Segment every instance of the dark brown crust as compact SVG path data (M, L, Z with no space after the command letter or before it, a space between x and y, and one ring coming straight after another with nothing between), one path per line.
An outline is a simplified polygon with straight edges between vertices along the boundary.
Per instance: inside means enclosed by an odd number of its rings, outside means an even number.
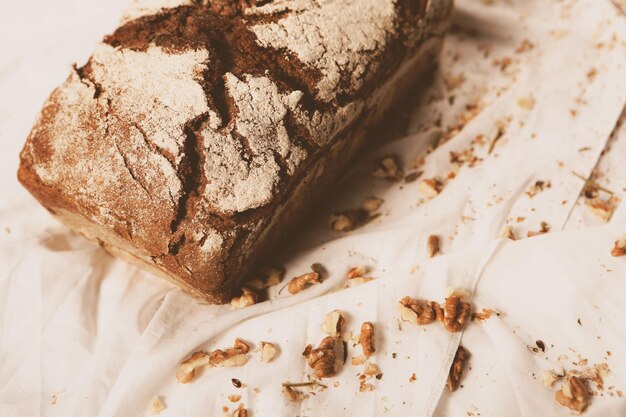
M300 213L332 177L336 175L364 140L349 143L356 128L365 129L381 118L366 111L352 123L339 131L326 147L320 148L308 129L301 125L292 114L287 114L285 124L291 140L306 150L309 156L292 176L287 174L284 161L276 154L276 160L281 169L278 191L271 203L258 208L235 213L222 212L207 205L201 196L207 181L203 171L204 162L202 137L199 133L208 121L208 114L203 114L186 123L184 131L186 136L183 157L177 168L178 177L183 185L183 193L173 205L158 202L149 226L143 226L146 237L142 240L133 233L133 216L137 216L133 202L125 200L123 191L114 206L119 207L119 221L110 227L118 238L136 248L138 256L144 254L151 258L151 263L166 274L184 283L209 302L225 302L237 287L248 266L290 225L297 221L295 213ZM433 32L419 33L415 28L425 12L425 1L399 0L396 29L379 59L381 63L375 71L368 71L363 87L359 91L337 95L336 99L328 103L316 99L316 86L321 76L320 71L304 64L288 51L260 47L249 27L256 22L277 19L283 15L246 17L242 12L249 4L245 1L222 1L206 5L182 6L128 22L104 39L105 43L118 48L145 51L153 43L173 54L200 48L207 49L213 58L207 70L201 74L203 88L210 108L221 116L224 126L232 124L236 116L236 106L225 92L224 75L228 72L240 77L246 74L266 76L276 83L281 91L302 91L304 96L300 103L305 111L333 112L340 106L368 96L397 71L400 65L419 50L427 39L441 36L450 8L445 6L428 27ZM60 110L52 98L45 107L22 152L18 178L35 197L54 214L58 209L73 213L89 221L95 217L97 207L80 205L64 190L46 185L37 174L34 167L45 162L51 151L45 148L55 139L47 137L46 126L53 121ZM76 71L83 82L94 86L93 124L84 127L90 134L90 142L106 139L110 129L118 129L118 137L129 137L128 127L117 121L116 109L96 99L104 92L94 79L91 61ZM190 232L201 229L207 223L225 238L222 252L208 260L200 251ZM282 230L266 230L279 208L291 205L295 208L288 210ZM323 164L325 159L333 160L323 177L313 182L309 173ZM132 178L126 186L135 188L142 176L123 160ZM307 201L291 202L291 196L303 182ZM150 149L159 152L173 164L174 157L161 150ZM346 82L352 74L342 74L342 82ZM100 241L109 250L114 244ZM346 158L329 157L330 152ZM102 132L102 120L106 121L106 130ZM127 146L122 140L117 146Z

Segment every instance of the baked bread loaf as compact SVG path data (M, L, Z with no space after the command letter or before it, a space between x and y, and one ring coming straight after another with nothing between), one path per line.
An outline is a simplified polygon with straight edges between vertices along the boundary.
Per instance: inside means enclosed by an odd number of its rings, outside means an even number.
M119 29L99 43L85 67L74 67L66 81L50 95L22 151L18 179L59 220L114 254L173 280L185 290L209 302L229 301L251 264L299 218L364 143L367 133L397 98L434 65L449 18L452 0L204 0L142 0L132 2Z

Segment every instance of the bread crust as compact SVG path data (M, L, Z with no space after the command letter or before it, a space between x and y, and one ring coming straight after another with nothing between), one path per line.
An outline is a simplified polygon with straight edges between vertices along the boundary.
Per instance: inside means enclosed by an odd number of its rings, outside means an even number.
M230 1L197 2L165 1L134 1L121 26L98 45L85 67L73 68L67 80L48 98L21 154L18 180L48 209L71 228L103 246L107 251L173 280L190 293L209 302L227 302L252 263L288 229L365 142L368 130L378 122L393 102L433 64L446 29L451 5L449 0L414 1L402 0L338 0L321 3L311 0L262 2Z

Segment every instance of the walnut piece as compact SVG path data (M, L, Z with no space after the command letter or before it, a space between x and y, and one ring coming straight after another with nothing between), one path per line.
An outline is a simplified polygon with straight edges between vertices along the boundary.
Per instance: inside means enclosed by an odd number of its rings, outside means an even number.
M563 406L575 411L582 412L587 408L590 402L590 398L585 379L574 376L570 376L566 381L561 389L555 393L555 397L556 401Z
M239 309L247 307L256 304L257 300L256 294L246 287L242 287L242 293L243 293L240 297L236 297L231 300L231 308L235 309Z
M470 315L471 311L471 307L469 303L462 301L458 295L453 295L445 299L443 310L443 323L445 328L450 332L457 332L462 330Z
M247 409L242 405L244 404L240 404L237 409L233 412L232 416L235 417L248 417L248 413Z
M185 384L191 382L195 378L196 374L196 369L201 368L207 366L212 366L210 362L210 358L208 354L204 352L195 352L188 358L183 361L180 366L176 374L176 379L181 383Z
M619 199L616 197L611 197L606 200L598 197L598 198L587 199L585 202L591 212L602 221L605 222L609 221L615 209L619 202Z
M291 295L296 294L300 292L309 286L321 283L319 273L315 272L309 272L294 278L289 282L288 286L288 290Z
M460 384L460 381L464 370L465 364L470 355L468 351L460 345L455 354L455 356L449 372L448 378L446 384L447 388L451 393L457 390Z
M428 256L431 258L435 256L440 253L440 240L439 236L435 235L430 235L427 242Z
M152 400L146 412L149 415L153 415L158 414L166 408L165 404L164 404L159 396L155 396Z
M322 331L332 337L336 338L340 336L344 325L346 320L342 312L338 310L334 310L327 314L324 322L322 325Z
M294 402L294 403L302 401L304 397L303 393L291 387L287 386L283 386L283 391L287 397L290 402Z
M361 332L359 340L362 348L363 354L367 359L376 351L375 342L375 336L374 325L370 322L364 322L361 327Z
M371 197L366 197L362 202L360 208L365 211L369 213L375 212L375 211L379 209L383 202L383 200L379 198L370 196Z
M375 364L370 362L366 362L363 373L367 376L376 376L381 374L381 371L378 365Z
M337 371L335 347L336 343L335 338L328 336L323 339L318 348L313 348L311 344L307 345L303 353L306 358L309 365L314 371L316 376L321 379L331 377L335 375Z
M360 266L353 267L348 271L347 275L346 275L348 279L355 279L353 278L361 277L368 272L367 267L362 265Z
M471 318L472 316L472 320L479 320L483 321L489 319L495 311L491 309L487 309L483 308L481 312L472 313Z
M626 235L625 235L616 240L614 246L611 251L611 255L615 257L624 256L626 255Z
M227 397L229 401L234 403L240 401L241 399L241 395L230 395Z
M242 366L246 364L248 360L248 356L241 350L237 348L228 348L225 350L218 350L211 352L210 359L211 365L218 367L233 367Z
M339 232L346 232L351 231L363 225L372 218L369 211L361 209L352 209L334 213L330 216L328 225L333 230Z
M525 193L529 198L532 198L540 192L547 188L551 188L551 181L538 180L533 184L531 185Z
M374 168L371 172L371 174L374 178L387 180L392 182L399 181L404 175L402 170L400 167L399 158L395 155L388 155L379 160Z
M431 323L439 317L444 316L438 303L432 301L418 300L407 296L400 300L399 304L399 308L402 320L415 324L425 325Z
M542 378L543 382L546 387L552 387L559 377L554 372L550 371L544 371L542 374Z
M515 233L513 228L511 225L507 225L503 230L502 234L501 236L509 239L515 241L516 239Z
M543 221L540 224L540 230L536 231L528 231L527 236L527 237L531 237L547 233L549 232L551 228L549 224L547 222Z
M442 191L443 187L443 182L439 178L435 177L433 178L425 179L420 182L419 189L420 193L426 198L430 199L435 197Z
M275 344L267 342L261 342L261 360L263 363L267 363L271 361L275 356L277 352L277 349Z

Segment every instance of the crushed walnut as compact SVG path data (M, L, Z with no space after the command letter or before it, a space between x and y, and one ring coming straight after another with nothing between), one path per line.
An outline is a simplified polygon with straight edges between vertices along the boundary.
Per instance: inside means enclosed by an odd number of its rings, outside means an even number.
M324 321L322 325L322 331L332 337L336 338L341 336L343 328L345 324L346 320L344 316L341 311L337 310L333 310L327 314Z
M331 214L328 224L329 228L338 232L346 232L351 231L367 223L372 217L368 211L361 209L352 209Z
M551 228L549 224L547 222L543 221L540 224L540 229L537 231L528 231L527 236L529 237L533 237L538 235L545 234L549 232Z
M399 308L402 320L415 324L425 325L431 323L439 317L443 315L441 308L437 302L413 299L413 298L407 296L399 301Z
M376 350L375 343L376 338L375 337L374 325L370 322L364 322L361 327L361 333L359 339L362 348L363 354L365 358L369 358Z
M248 360L247 354L250 349L249 345L245 342L237 338L232 348L228 348L224 350L218 349L210 353L200 351L194 353L188 358L183 361L179 367L176 374L176 379L181 383L185 384L191 382L196 376L197 370L204 367L227 367L242 366L246 364Z
M612 196L607 199L604 199L599 197L588 199L585 202L586 205L593 214L599 219L604 222L608 222L610 219L615 209L619 203L619 198Z
M319 273L315 272L309 272L294 278L289 282L288 286L288 290L291 295L296 294L307 288L309 286L321 283Z
M532 198L540 192L544 191L547 188L551 188L551 181L538 180L533 184L531 185L525 193L529 198Z
M236 395L232 394L234 395L228 395L228 400L233 403L239 402L241 399L241 395Z
M242 287L242 294L240 297L236 297L231 300L231 308L235 309L239 309L247 307L256 304L257 300L256 294L247 287Z
M361 204L360 208L365 211L369 213L375 212L376 211L380 208L384 201L381 199L376 197L370 196L365 198L364 198Z
M269 362L276 356L277 352L277 348L275 344L268 342L261 342L261 360L264 364Z
M232 417L248 417L248 412L246 408L245 408L243 404L240 404L237 409L235 409L232 415Z
M336 344L335 338L327 335L321 342L318 348L313 348L311 344L307 345L303 353L306 358L309 365L314 371L316 376L321 379L331 377L335 375L337 371L336 356L335 350Z
M440 253L440 240L439 236L435 235L430 235L428 238L427 242L428 256L431 258L435 256Z
M428 199L436 197L442 190L444 185L441 179L435 177L433 178L424 179L420 182L419 189L420 193L426 198Z
M351 287L365 283L374 280L374 277L365 276L369 269L365 266L357 266L351 268L346 275L347 281L344 287Z
M616 240L614 246L611 251L611 255L615 257L624 256L626 255L626 235L625 235Z
M487 309L483 308L480 312L476 312L471 314L472 320L478 320L482 321L486 320L490 318L494 312L495 311L491 309Z
M470 316L471 308L469 303L462 301L460 296L454 294L446 298L443 308L443 323L445 328L450 332L456 332L461 331Z
M399 181L404 175L399 162L399 158L395 155L387 155L379 160L374 168L371 172L371 174L374 178L387 180L392 182Z
M247 285L257 291L262 291L266 289L279 284L282 280L285 269L273 267L267 267L259 270L259 275L261 275L261 278L255 278L247 281Z
M283 386L283 391L290 402L294 402L294 403L302 401L304 398L304 394L300 391L290 386Z
M570 376L566 381L561 389L555 393L555 397L556 401L563 406L575 411L582 412L587 408L590 402L590 398L585 379L574 376Z
M451 366L446 384L447 389L451 392L453 392L457 390L460 384L466 362L470 355L468 351L463 347L459 346L455 354L453 362Z
M158 414L167 408L159 396L155 396L152 400L146 412L149 415L153 415Z
M501 235L502 237L507 238L511 240L515 241L516 239L515 233L513 228L511 225L507 225L503 230L502 234Z

